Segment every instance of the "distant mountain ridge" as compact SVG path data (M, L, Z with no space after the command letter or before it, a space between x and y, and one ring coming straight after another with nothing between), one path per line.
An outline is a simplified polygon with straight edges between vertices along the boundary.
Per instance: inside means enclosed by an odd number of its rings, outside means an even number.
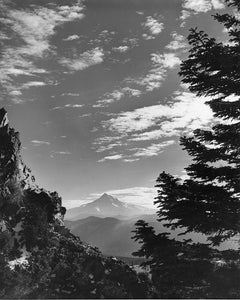
M66 226L74 235L79 236L81 240L99 248L103 254L107 255L120 256L131 257L133 252L139 249L140 245L131 238L134 234L131 231L135 229L135 225L134 225L139 218L147 221L153 227L157 228L158 224L156 220L156 215L141 215L125 220L120 220L116 218L110 217L105 218L101 218L94 216L88 217L84 219L80 219L75 221L64 221Z
M178 234L184 231L179 229L174 231L168 228L164 228L163 223L157 221L157 217L156 214L150 215L145 214L122 220L111 217L104 218L93 216L83 219L79 219L75 221L64 221L66 227L75 235L80 237L82 241L89 243L99 248L103 254L107 255L131 257L133 252L139 249L140 245L132 239L134 233L132 232L135 228L135 223L140 219L144 220L157 231L155 233L168 232L171 234L171 238L174 238L178 240L191 239L195 242L205 243L207 238L203 235L198 233L189 233L184 236L178 236ZM225 241L220 248L222 250L229 249L237 249L238 247L237 243L233 241Z
M65 216L65 220L72 220L72 221L85 218L92 216L101 217L101 218L108 217L116 217L120 219L128 218L144 214L154 214L156 210L151 209L138 205L130 204L126 202L123 202L112 196L105 193L99 198L87 204L84 204L78 207L67 210L67 212Z

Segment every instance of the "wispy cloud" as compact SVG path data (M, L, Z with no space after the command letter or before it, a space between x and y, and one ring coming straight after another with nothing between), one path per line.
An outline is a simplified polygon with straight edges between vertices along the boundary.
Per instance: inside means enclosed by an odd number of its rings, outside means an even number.
M205 13L213 9L223 9L225 6L223 1L221 0L185 0L183 3L183 8L186 9L194 11L196 13L201 13L201 12Z
M108 30L106 29L104 30L103 30L99 33L98 33L97 37L96 37L92 39L87 43L90 45L98 46L100 47L104 44L105 46L109 44L112 42L116 34L116 32L112 30Z
M81 37L79 35L73 34L75 35L71 35L64 39L62 40L65 41L70 41L77 40Z
M22 85L23 90L24 89L26 89L32 87L36 87L45 86L46 84L45 82L39 81L30 81L25 83Z
M165 142L152 144L151 145L145 148L136 148L131 150L134 151L134 152L132 156L140 158L140 157L144 158L145 157L149 157L156 156L163 152L163 149L169 146L174 144L176 142L173 140L169 140L167 141L163 141Z
M142 132L157 125L158 129L153 131L154 133L158 133L159 137L179 135L180 132L186 131L190 132L194 129L209 125L209 122L213 121L212 110L204 103L209 99L206 97L198 97L191 93L183 91L184 92L177 92L173 99L175 103L168 105L159 104L151 106L148 106L125 112L118 114L117 117L111 119L103 122L104 127L111 131L121 133L130 133L139 132L137 135L132 137L135 141L140 140L148 139L149 132L141 133ZM156 135L154 134L152 138Z
M59 156L71 155L72 153L68 151L52 151L50 155L51 158L54 158L56 156L61 155Z
M184 20L183 21L190 17L191 16L191 12L188 10L183 9L181 12L180 20Z
M97 152L102 152L109 151L116 147L121 147L126 145L123 141L125 134L120 134L117 136L112 135L110 136L104 136L96 138L94 142L93 141L93 145L92 149L93 149ZM96 130L92 131L95 132ZM94 129L96 129L95 127Z
M224 9L225 7L224 0L211 0L212 5L214 9Z
M59 60L60 64L61 64L69 69L73 71L80 71L95 65L102 63L104 59L104 53L102 48L100 48L96 47L96 48L90 50L83 53L77 58L69 59L71 58L63 58Z
M163 153L164 149L174 144L175 144L175 140L169 140L165 141L156 143L152 143L151 145L142 147L142 145L136 148L136 147L127 150L125 149L120 150L124 153L116 154L114 154L107 156L104 157L97 162L102 162L116 160L120 160L123 162L135 162L144 159L157 156ZM109 150L111 148L110 146L112 146L115 144L109 144ZM116 142L115 146L120 146ZM124 144L129 146L129 142L128 144ZM118 153L118 150L114 152Z
M207 0L185 0L183 4L183 8L186 9L191 10L198 13L201 12L206 12L212 9L212 5L211 1Z
M93 115L91 113L87 113L85 114L79 115L79 118L83 118L90 117Z
M75 5L54 5L52 4L48 6L35 5L29 6L28 10L16 9L12 7L11 2L1 3L1 9L3 17L0 19L6 32L12 31L15 34L13 36L16 42L12 47L10 43L2 48L2 58L0 63L1 73L0 78L1 82L7 91L15 90L16 88L15 77L23 75L30 76L36 76L47 72L46 70L37 66L33 61L33 59L44 59L49 51L53 51L51 46L50 39L55 33L56 27L70 21L80 20L84 17L83 12L84 7L81 1L75 1Z
M111 143L107 144L102 143L102 144L98 141L97 140L95 144L98 145L97 150L96 148L96 152L102 152L111 150L116 147L121 147L125 145L127 144L123 144L121 141L117 142L117 140L114 144L111 140ZM100 143L100 147L99 145Z
M32 140L31 143L35 146L48 145L52 144L50 142L39 140Z
M127 37L123 39L124 46L125 45L126 45L130 48L133 48L138 46L139 44L139 39L135 37Z
M108 105L117 101L118 101L124 97L139 97L142 93L140 90L131 88L129 87L124 87L117 89L109 93L105 93L101 98L101 99L97 101L97 103L92 107L103 107L108 106Z
M55 32L55 27L60 25L66 22L72 21L78 19L82 19L84 16L82 12L83 8L79 0L75 5L71 6L67 5L65 6L56 6L55 9L50 9L46 7L38 7L31 10L33 11L14 10L10 10L8 14L9 19L5 21L8 22L13 29L22 39L25 43L25 45L19 49L22 54L37 56L42 56L45 50L49 50L50 46L49 39Z
M51 110L55 110L67 108L81 108L85 105L81 104L66 104L62 106L57 106L52 108Z
M113 51L121 53L124 53L128 51L129 50L129 46L125 46L127 45L123 46L113 47Z
M133 84L139 86L140 89L128 87L130 86L121 87L103 95L93 106L97 108L100 107L105 107L125 97L140 97L144 93L152 91L159 88L161 86L167 75L167 71L175 68L179 66L181 62L180 58L174 53L162 53L164 54L156 53L151 53L151 65L150 69L146 75L138 78L126 78L123 83L124 84L129 85ZM144 91L140 90L144 87ZM175 38L180 39L178 36Z
M187 45L186 40L184 36L179 34L176 32L172 32L171 37L172 37L172 41L164 48L170 49L168 50L173 50L173 51L187 48L188 47L188 43Z
M123 156L122 154L116 154L114 155L106 156L102 159L101 159L97 162L103 162L109 160L113 161L114 160L118 160L124 157Z
M184 0L182 6L183 7L180 18L183 22L180 26L183 27L185 26L185 20L191 16L192 14L205 13L212 10L213 9L219 10L225 8L224 0Z
M147 40L150 39L154 39L161 33L164 28L164 23L160 22L159 20L152 17L153 16L148 16L147 18L146 16L146 21L142 24L144 28L148 30L148 33L144 33L143 36L143 38Z
M64 107L67 108L80 108L84 106L83 104L65 104Z
M104 157L99 160L103 162L115 158L124 162L133 162L145 158L156 156L165 151L165 148L176 143L173 139L156 143L151 142L166 138L177 137L184 134L191 134L194 129L199 128L203 128L208 129L215 121L211 109L204 103L210 99L207 97L198 97L189 92L184 90L175 92L169 104L158 104L150 106L146 106L130 111L122 112L117 114L111 118L101 123L105 133L104 137L96 139L94 143L94 149L99 153L106 152Z
M172 69L180 65L181 61L178 56L174 53L166 53L162 54L158 53L152 53L151 56L151 63L152 65L150 69L146 75L142 77L138 78L127 78L126 81L131 83L132 82L141 86L144 86L147 92L152 91L155 89L157 89L161 86L167 75L167 71L168 69Z
M80 95L79 93L75 93L70 92L66 93L62 93L61 96L69 96L76 97Z
M18 96L22 95L22 92L19 90L13 90L8 93L12 96Z

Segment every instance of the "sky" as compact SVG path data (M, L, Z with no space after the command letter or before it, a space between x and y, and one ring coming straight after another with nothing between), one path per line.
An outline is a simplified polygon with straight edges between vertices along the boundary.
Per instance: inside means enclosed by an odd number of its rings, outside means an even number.
M0 20L1 24L0 41L1 54L0 61L0 80L1 84L0 105L5 107L12 127L19 131L22 144L22 156L26 165L30 167L39 185L49 190L58 192L67 208L74 207L95 199L105 192L114 196L123 201L152 207L156 191L154 187L158 175L164 171L184 177L186 166L191 162L186 152L182 150L179 144L180 136L187 135L197 128L208 128L214 122L211 110L205 103L208 98L200 98L189 92L188 87L182 84L179 75L181 61L187 58L189 47L187 41L188 29L197 27L221 41L226 41L227 35L222 26L210 16L216 13L224 13L226 8L223 0L51 0L24 0L18 1L0 0Z

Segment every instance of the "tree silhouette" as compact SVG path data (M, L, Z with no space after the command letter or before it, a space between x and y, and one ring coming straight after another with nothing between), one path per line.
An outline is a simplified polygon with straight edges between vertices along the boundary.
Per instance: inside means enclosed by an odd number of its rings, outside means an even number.
M239 251L221 252L213 248L223 242L239 235L240 227L240 125L239 117L240 113L240 20L238 16L240 9L240 1L232 0L226 0L227 5L234 8L233 14L217 14L213 17L226 28L229 36L229 41L224 43L210 37L206 33L195 28L190 30L188 41L191 46L188 57L181 65L180 75L183 83L189 85L189 90L199 96L209 96L207 103L212 110L216 121L209 130L196 129L191 136L185 136L180 139L180 143L192 158L192 163L185 169L189 178L183 180L164 172L159 175L157 181L158 195L155 202L158 208L158 220L164 222L165 226L173 230L181 228L185 230L182 234L193 232L205 234L209 244L195 244L190 241L181 242L169 239L166 235L163 243L162 235L153 234L153 239L146 239L147 224L139 224L135 232L134 240L142 242L142 247L136 254L147 254L153 275L158 272L157 276L153 277L162 295L166 297L239 297L240 291L234 283L240 275L238 264L239 260ZM223 263L228 265L223 268L216 268L215 262L219 258ZM232 273L231 283L226 284L226 279ZM171 284L176 291L172 295L169 291ZM172 252L172 259L167 260L170 248ZM181 282L180 287L176 285L176 279ZM186 279L191 272L193 278ZM231 261L226 259L228 255L232 257ZM167 252L158 246L162 245Z

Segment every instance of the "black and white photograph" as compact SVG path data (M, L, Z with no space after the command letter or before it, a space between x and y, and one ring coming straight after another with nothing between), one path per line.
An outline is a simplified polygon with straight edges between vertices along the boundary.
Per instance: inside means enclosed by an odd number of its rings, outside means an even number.
M0 299L240 299L240 0L0 0Z

